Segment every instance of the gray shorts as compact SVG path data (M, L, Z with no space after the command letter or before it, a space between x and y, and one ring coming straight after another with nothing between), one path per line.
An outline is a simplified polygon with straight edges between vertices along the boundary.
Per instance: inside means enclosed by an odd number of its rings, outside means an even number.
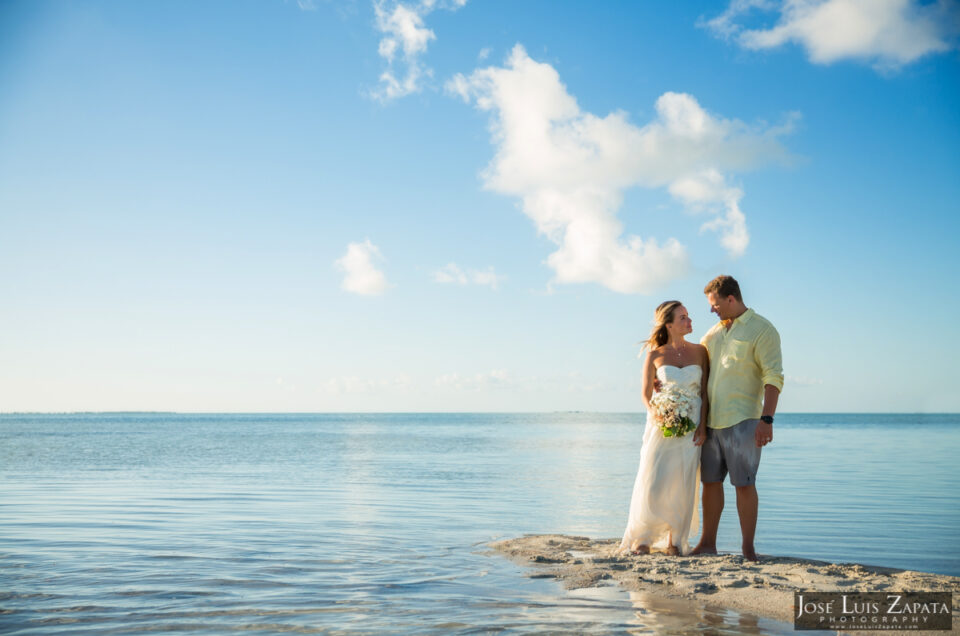
M701 448L701 481L705 483L723 482L729 470L731 484L735 486L754 486L760 461L762 448L757 446L755 439L755 430L760 419L747 419L731 427L720 429L707 428L706 440Z

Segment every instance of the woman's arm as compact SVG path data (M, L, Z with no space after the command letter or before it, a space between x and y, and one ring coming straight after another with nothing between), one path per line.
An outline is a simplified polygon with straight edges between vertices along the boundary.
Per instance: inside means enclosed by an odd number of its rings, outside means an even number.
M642 400L645 408L648 412L652 410L651 408L650 401L654 391L654 383L656 376L656 368L654 364L654 350L648 349L644 364L642 379Z
M699 446L703 444L706 438L706 425L709 412L709 399L707 390L709 375L709 356L706 347L701 346L701 352L700 361L702 369L701 384L701 411L699 423L697 429L694 434L693 441L694 445Z

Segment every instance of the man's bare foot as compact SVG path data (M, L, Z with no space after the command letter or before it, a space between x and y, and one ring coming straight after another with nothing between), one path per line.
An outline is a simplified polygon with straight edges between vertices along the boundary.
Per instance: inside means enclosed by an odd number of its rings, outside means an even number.
M754 562L758 562L759 560L758 556L755 551L753 547L744 547L742 551L744 558L750 561Z
M634 547L631 552L635 555L645 554L649 554L650 550L649 545L641 544Z
M699 555L703 554L716 555L717 551L715 545L710 545L698 544L690 553L690 555Z
M677 556L681 553L680 552L679 548L677 546L670 544L666 550L666 554L670 556Z

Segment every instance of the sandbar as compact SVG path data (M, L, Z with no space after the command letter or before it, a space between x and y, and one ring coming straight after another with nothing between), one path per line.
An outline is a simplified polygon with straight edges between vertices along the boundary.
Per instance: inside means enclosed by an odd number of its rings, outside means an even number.
M620 539L592 539L588 537L548 534L523 536L489 543L490 547L515 561L533 567L530 576L555 578L567 589L584 588L610 584L611 579L630 591L646 592L668 597L692 599L793 624L794 591L828 591L953 592L953 632L960 631L956 593L960 591L960 577L852 563L840 564L792 557L760 555L760 562L750 562L738 554L671 556L656 551L646 555L617 554Z

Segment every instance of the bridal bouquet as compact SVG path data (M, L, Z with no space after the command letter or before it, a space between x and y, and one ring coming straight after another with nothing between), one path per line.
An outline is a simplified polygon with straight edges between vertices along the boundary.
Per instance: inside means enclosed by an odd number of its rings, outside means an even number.
M694 398L691 394L681 390L675 385L668 385L658 392L654 393L650 400L653 415L657 418L659 425L664 437L681 437L694 430L696 425L690 416L695 408Z

